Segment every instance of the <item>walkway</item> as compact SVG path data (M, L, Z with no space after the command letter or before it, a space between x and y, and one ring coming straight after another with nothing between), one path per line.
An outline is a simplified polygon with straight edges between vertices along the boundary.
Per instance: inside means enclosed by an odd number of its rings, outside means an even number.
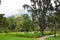
M46 35L48 36L44 36L40 38L37 39L39 40L44 40L49 37L53 36L55 35Z

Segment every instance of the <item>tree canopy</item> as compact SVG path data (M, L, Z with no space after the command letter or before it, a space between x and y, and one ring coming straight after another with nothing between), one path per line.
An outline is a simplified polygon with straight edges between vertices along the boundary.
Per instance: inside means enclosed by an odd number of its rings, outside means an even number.
M49 25L50 25L51 21L52 22L56 24L57 20L56 22L56 16L58 16L54 14L54 10L55 12L59 11L59 7L58 7L60 4L59 0L54 0L55 5L54 8L51 1L53 0L30 0L31 2L31 6L26 4L23 5L24 9L27 8L28 12L30 12L28 11L32 12L32 19L34 23L35 25L35 23L39 25L40 27L41 36L43 36L44 29ZM50 17L52 18L49 19L51 19L49 23L48 20L49 22L48 18L47 20L45 19L51 15L49 14L53 15L51 14L55 15ZM59 3L59 4L58 5L58 3ZM30 8L30 9L29 10L29 8Z

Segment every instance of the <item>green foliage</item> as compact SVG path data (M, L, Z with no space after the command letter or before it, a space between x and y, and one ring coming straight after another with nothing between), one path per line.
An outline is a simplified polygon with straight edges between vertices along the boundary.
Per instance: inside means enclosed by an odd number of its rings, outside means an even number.
M13 33L15 32L11 33L10 34L17 37L22 37L33 38L37 38L41 37L41 33L38 31L34 31L36 32L27 32L29 33L21 32L17 32ZM48 31L44 31L45 36L46 35L49 35L54 34L52 32ZM9 34L9 33L8 32L8 34Z
M12 26L16 25L15 16L12 16L7 18L9 20L10 24L10 26Z
M44 31L44 34L47 35L52 35L54 33L50 31Z
M14 37L19 37L30 38L39 38L40 36L40 32L34 32L36 33L30 32L26 33L22 32L13 32L9 33L0 33L0 35L4 36L3 35Z
M0 31L1 34L3 32L1 31Z
M36 33L30 32L28 33L20 34L16 34L16 36L21 37L25 37L32 38L36 38L40 37L40 32L34 32Z
M47 23L46 16L47 16L47 12L48 14L51 14L52 12L50 12L51 11L53 10L53 6L50 4L51 3L51 0L46 0L44 1L44 0L30 0L32 4L31 4L31 6L26 4L23 5L24 9L27 8L28 13L29 11L32 12L32 19L34 23L34 27L37 24L40 27L41 35L43 36L44 29L47 27L48 22ZM42 11L40 11L41 9ZM37 6L38 6L38 9ZM41 7L43 7L41 8ZM29 9L30 8L30 10ZM43 8L43 9L42 9ZM48 11L49 11L49 12Z
M16 20L17 23L16 26L17 29L28 30L32 30L33 26L33 24L32 20L31 20L29 15L28 14L24 14L22 15L17 17Z
M0 31L8 29L8 28L10 24L9 25L9 20L5 17L3 17L3 14L0 14L0 27L1 27Z
M24 30L28 30L32 27L33 27L32 21L29 19L27 19L22 22L23 23L22 27L26 29Z
M9 33L9 30L5 30L4 33Z
M35 31L40 31L40 27L38 25L36 28L35 26Z
M12 35L6 34L8 35L6 35L2 33L1 35L0 33L0 40L35 40L35 38L28 38L20 37L16 37Z
M8 29L9 27L9 30L16 31L20 30L18 29L25 30L32 30L33 28L33 24L32 20L31 20L29 15L28 14L24 14L20 16L15 17L17 16L16 15L8 17L8 18L3 17L3 23L4 21L3 25L1 21L0 24L1 25L4 27L5 27L4 30ZM1 18L1 20L2 20L2 19ZM7 27L8 28L6 28L6 27Z

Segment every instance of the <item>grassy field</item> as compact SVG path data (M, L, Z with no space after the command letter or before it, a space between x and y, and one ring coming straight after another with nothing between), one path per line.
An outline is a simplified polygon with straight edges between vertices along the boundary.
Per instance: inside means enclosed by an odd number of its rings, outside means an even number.
M35 32L33 35L33 32L29 32L28 34L24 32L10 32L8 33L0 33L0 40L38 40L35 38L40 38L40 32ZM44 34L48 35L52 33L49 32L44 32Z
M58 35L56 36L58 37L50 37L45 40L60 40L60 34Z
M30 38L18 37L12 36L8 34L7 35L5 34L0 33L0 40L36 40L36 38Z

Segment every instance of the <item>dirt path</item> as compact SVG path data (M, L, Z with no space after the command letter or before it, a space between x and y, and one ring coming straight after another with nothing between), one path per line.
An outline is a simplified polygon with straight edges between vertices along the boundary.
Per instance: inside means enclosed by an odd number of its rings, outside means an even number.
M37 39L40 40L44 40L49 37L53 36L55 35L49 35L45 36Z

